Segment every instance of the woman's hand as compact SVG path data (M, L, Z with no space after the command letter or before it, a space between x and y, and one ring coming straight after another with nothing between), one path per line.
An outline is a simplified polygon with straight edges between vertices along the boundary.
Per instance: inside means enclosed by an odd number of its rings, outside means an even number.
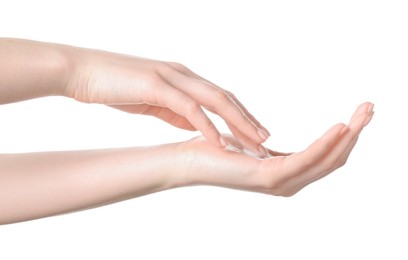
M281 153L269 150L270 157L266 159L255 158L247 155L243 146L232 137L226 137L230 144L225 150L215 148L202 138L193 139L180 145L182 157L180 165L184 165L180 179L185 181L186 185L206 184L265 193L282 196L291 196L309 184L325 176L344 165L354 146L363 127L367 125L373 116L373 103L364 103L358 107L351 119L349 125L339 124L334 126L305 150L301 152L290 154Z
M155 116L179 128L190 130L199 130L212 143L219 147L225 147L227 144L203 109L204 108L222 117L235 135L244 146L261 156L267 155L261 144L269 137L269 133L246 109L233 94L202 78L181 64L170 62L165 62L87 49L71 48L69 52L74 65L72 74L66 88L66 95L80 101L84 102L105 104L127 112Z
M248 155L243 146L233 137L224 136L230 144L224 149L219 149L201 137L184 142L150 147L129 148L100 150L19 154L0 154L0 219L0 225L85 209L172 188L191 185L212 185L284 196L291 196L307 185L325 176L344 164L353 148L362 129L371 120L373 105L367 102L359 107L348 125L340 124L336 125L304 151L298 153L286 154L268 150L270 158L264 159Z

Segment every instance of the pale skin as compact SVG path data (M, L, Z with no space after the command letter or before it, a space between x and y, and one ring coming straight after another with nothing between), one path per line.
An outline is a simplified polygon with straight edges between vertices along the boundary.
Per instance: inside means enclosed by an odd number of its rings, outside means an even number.
M347 125L342 123L335 125L303 151L289 154L276 152L263 147L262 143L269 137L269 133L232 94L199 76L184 66L177 63L157 61L119 54L55 44L16 39L0 39L0 104L4 104L34 98L53 95L61 95L83 102L104 104L128 112L155 116L177 127L188 130L199 130L204 136L183 142L156 146L119 149L16 154L0 154L0 224L14 223L86 209L173 188L195 185L210 185L290 197L309 184L325 176L344 165L354 146L362 129L368 124L373 115L373 104L367 102L360 105ZM222 117L230 128L233 135L221 135L205 113L204 108ZM250 151L256 156L249 156L246 151Z

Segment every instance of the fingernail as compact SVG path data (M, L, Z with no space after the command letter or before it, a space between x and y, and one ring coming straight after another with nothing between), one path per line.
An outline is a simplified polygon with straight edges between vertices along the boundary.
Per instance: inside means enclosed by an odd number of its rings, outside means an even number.
M264 142L265 141L268 139L268 135L263 131L265 130L263 130L259 128L258 127L257 133L258 131L258 134Z
M261 128L264 132L265 133L266 133L269 138L271 135L269 131L263 126L261 126Z
M374 104L370 103L367 108L366 112L369 114L371 114L373 112Z
M223 147L224 149L228 144L224 138L222 137L219 138L221 144Z

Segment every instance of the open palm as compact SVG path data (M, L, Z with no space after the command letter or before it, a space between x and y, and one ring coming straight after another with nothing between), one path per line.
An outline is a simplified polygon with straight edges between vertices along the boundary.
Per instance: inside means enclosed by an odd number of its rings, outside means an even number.
M189 185L202 184L219 186L265 193L282 196L291 196L309 184L325 176L344 165L356 143L361 130L368 124L373 115L373 105L369 103L364 103L357 108L348 125L341 123L334 126L321 137L303 151L289 154L268 150L270 156L264 159L248 155L242 145L233 136L224 136L229 142L229 146L223 150L215 147L203 138L195 138L180 145L184 169L180 172L185 175L182 179L189 179Z

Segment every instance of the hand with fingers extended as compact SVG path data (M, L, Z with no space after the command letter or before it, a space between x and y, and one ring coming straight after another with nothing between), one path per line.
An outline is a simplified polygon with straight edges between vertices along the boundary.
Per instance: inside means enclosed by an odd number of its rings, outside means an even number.
M151 147L80 151L38 153L26 154L10 154L0 156L0 220L0 225L49 216L90 208L159 191L185 186L198 185L210 185L264 193L281 196L291 196L309 184L323 177L344 165L354 146L363 127L367 125L373 116L373 105L365 102L357 110L348 125L340 124L335 125L320 138L302 152L287 154L268 150L268 158L261 158L246 150L234 136L223 136L229 144L223 149L218 148L201 136L188 141Z
M72 97L79 101L105 104L127 112L154 116L182 129L193 130L199 130L213 144L219 147L225 147L226 143L215 126L203 110L204 108L222 117L236 137L248 148L259 155L266 156L265 150L261 144L269 137L269 133L247 110L234 95L199 76L186 67L178 63L158 61L93 50L81 49L72 49L71 56L75 67L66 86L65 95Z
M197 138L181 144L183 153L187 159L182 160L186 163L185 176L180 179L189 179L191 185L201 184L221 186L283 196L291 196L309 184L325 176L344 165L356 143L361 131L369 122L373 115L373 104L369 103L361 104L352 117L348 125L338 124L334 126L305 150L301 152L288 154L274 151L267 149L270 157L262 159L247 155L243 146L232 136L225 136L230 145L225 149L218 149L211 145L203 138Z

